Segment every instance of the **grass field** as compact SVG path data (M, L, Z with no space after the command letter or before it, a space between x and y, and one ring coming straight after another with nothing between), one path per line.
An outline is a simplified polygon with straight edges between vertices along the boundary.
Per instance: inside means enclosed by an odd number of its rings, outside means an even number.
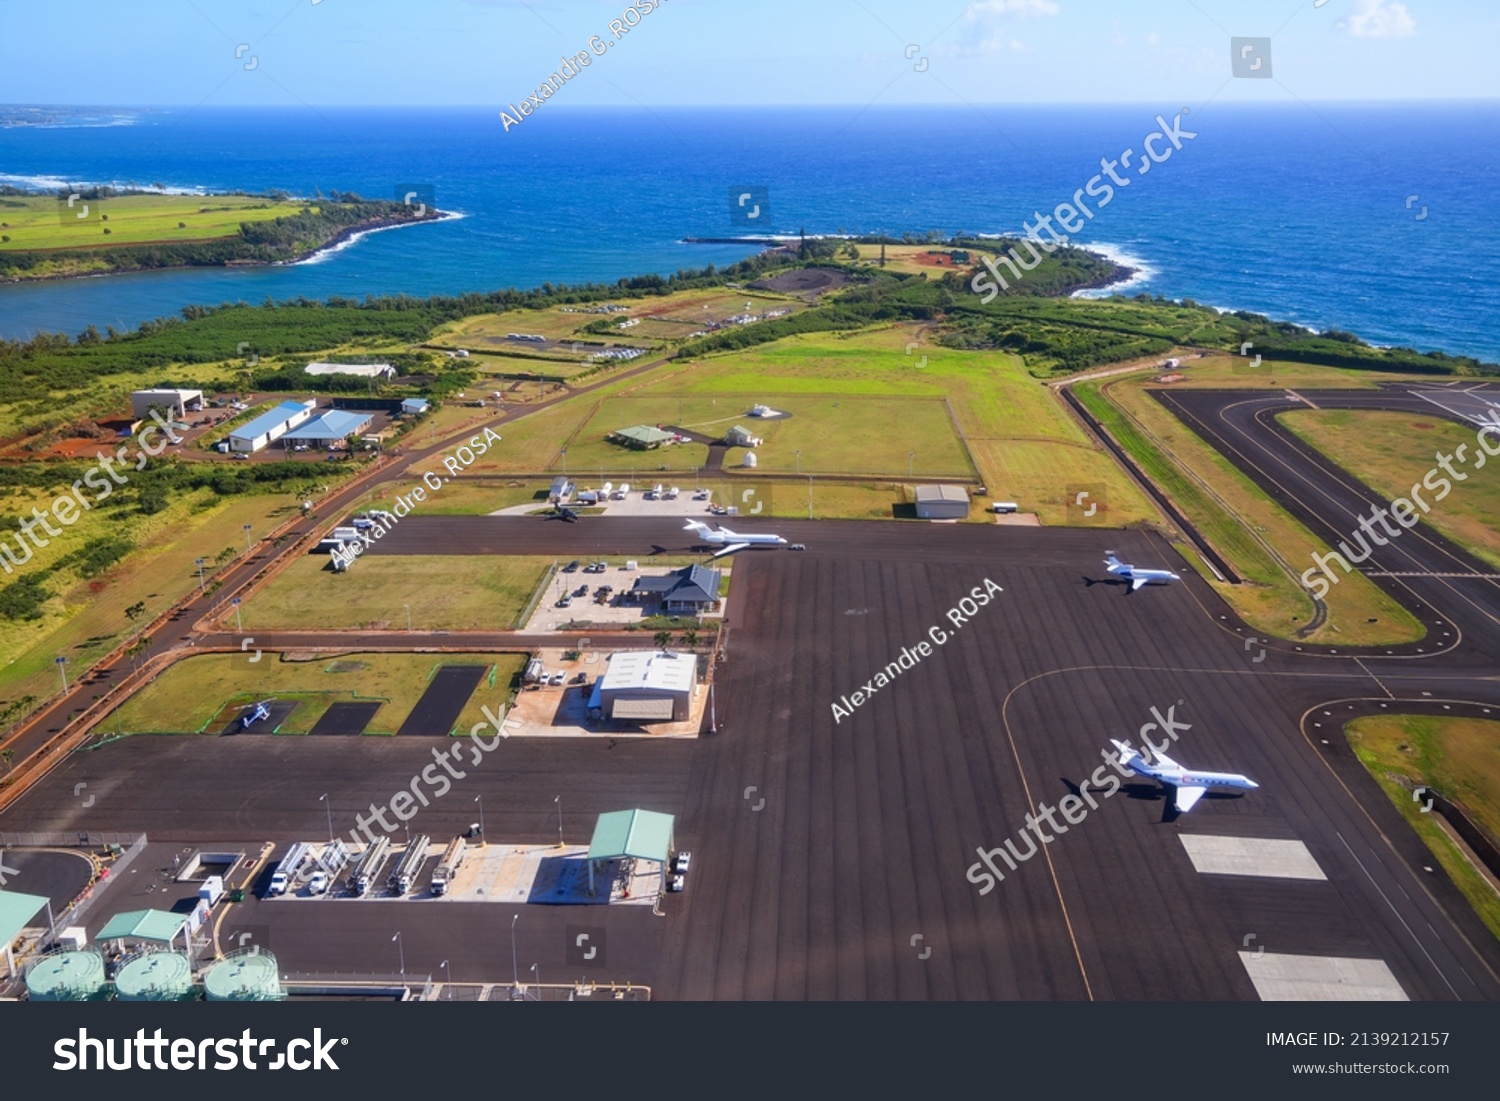
M240 608L246 631L286 629L324 630L355 629L404 629L409 605L413 628L421 630L508 630L538 585L551 558L374 555L360 558L350 570L335 574L326 555L308 555L295 562ZM232 611L224 622L233 625Z
M715 438L737 424L766 441L756 450L759 470L786 473L848 473L907 477L909 464L916 477L974 477L944 401L937 398L762 393L762 401L790 417L765 420L748 416L749 405L726 398L702 397L634 396L605 399L567 443L569 470L605 470L610 473L694 470L703 463L707 450L700 444L673 445L642 453L607 442L604 437L614 430L638 424L674 424ZM745 449L734 449L726 459L726 466L740 464Z
M527 345L505 340L509 333L540 335L554 341L575 340L635 346L657 347L663 341L683 341L710 322L722 322L733 315L783 309L793 311L806 308L802 301L764 292L712 288L644 298L621 298L611 304L625 307L624 313L582 313L582 307L551 307L540 310L518 310L475 316L451 323L434 333L429 343L443 348L462 348L487 353L552 358L548 353L528 352ZM602 320L610 322L608 333L585 333L584 328ZM617 324L633 319L639 323L621 330ZM580 359L588 354L586 349L579 354Z
M565 446L567 472L587 481L600 478L646 481L664 464L670 473L695 468L706 449L692 445L635 453L603 442L604 432L634 423L675 423L679 419L709 427L741 423L769 439L775 423L776 441L758 452L764 470L786 472L837 461L846 470L880 473L892 483L908 481L907 451L916 451L911 466L916 476L972 476L959 441L964 439L993 498L1014 500L1049 524L1068 523L1068 487L1080 485L1106 486L1113 527L1155 519L1157 514L1105 453L1093 445L1053 392L1027 374L1017 356L959 351L933 346L912 326L894 326L844 335L816 334L686 363L674 362L506 426L504 443L471 468L476 473L561 471ZM815 486L815 516L890 516L890 485L868 492ZM741 415L760 402L806 415L779 422L761 422ZM900 410L923 409L909 426L899 420ZM804 495L797 507L776 509L786 515L806 515Z
M1148 395L1137 376L1119 376L1080 384L1074 390L1154 482L1164 490L1245 580L1238 586L1217 583L1193 554L1186 557L1251 626L1273 637L1287 638L1310 621L1315 607L1298 579L1312 551L1324 549L1318 540L1223 457ZM1393 644L1422 638L1423 629L1413 617L1362 574L1332 589L1326 599L1328 618L1306 641L1355 645Z
M131 536L138 548L100 577L84 580L70 571L54 575L46 582L56 595L44 605L44 618L30 622L6 621L0 636L0 700L7 701L30 695L45 698L60 686L54 657L67 656L70 670L81 670L113 648L134 629L123 610L139 601L147 607L142 623L173 604L200 584L193 561L201 556L209 561L207 580L212 583L215 565L222 554L243 555L245 545L242 524L252 524L252 534L265 532L290 516L296 505L289 495L219 498L206 490L176 499L166 510L149 517L137 514L121 519L84 517L16 573L51 562L90 539L109 534ZM5 511L18 511L23 499L5 498Z
M1436 821L1436 813L1424 814L1412 797L1413 786L1429 785L1448 799L1461 803L1471 818L1492 837L1500 837L1500 721L1420 716L1382 715L1356 720L1346 731L1354 751L1420 835L1496 936L1500 938L1500 896Z
M846 335L822 334L791 338L738 353L713 357L668 379L641 387L642 396L679 393L733 399L745 408L762 400L779 409L793 393L815 396L818 401L841 400L837 432L854 447L885 429L881 421L864 417L889 413L889 404L863 404L870 399L946 399L957 429L993 498L1012 500L1050 525L1067 523L1067 487L1080 484L1107 485L1115 526L1156 518L1156 513L1105 454L1094 446L1054 394L1027 374L1019 358L1003 353L957 351L929 344L914 326L894 326ZM918 477L935 469L920 446L890 446L884 469L903 481L906 477L906 451L917 450L913 465ZM780 445L759 451L760 459L777 464L769 469L789 469ZM796 418L782 423L792 428Z
M905 245L887 244L885 248L886 264L884 270L902 274L925 274L934 280L949 270L969 270L980 261L983 254L973 250L967 250L970 258L968 264L955 264L948 254L954 250L940 245ZM878 244L856 244L859 254L858 263L878 266L881 255L882 246Z
M492 672L471 697L454 730L464 732L481 719L480 704L505 704L516 673L524 666L525 655L413 654L372 654L364 653L299 662L270 659L252 664L239 654L201 655L180 661L100 723L95 735L120 733L217 734L228 712L244 704L269 698L302 701L277 732L281 734L306 734L331 703L346 701L384 701L365 733L393 735L421 697L439 666L446 664L483 664L493 666Z
M0 235L9 239L0 242L0 250L42 250L208 240L236 235L242 222L270 220L298 212L304 204L299 201L277 203L265 198L240 195L208 196L151 194L117 197L74 203L70 209L54 196L0 196Z
M1432 494L1423 490L1423 499L1433 508L1423 516L1426 523L1492 565L1500 568L1500 477L1475 467L1473 454L1480 451L1474 429L1439 418L1375 411L1331 410L1301 410L1281 415L1281 421L1296 434L1388 499L1410 497L1411 486L1420 485L1425 474L1436 468L1436 454L1454 455L1458 447L1467 444L1469 463L1454 463L1456 471L1471 475L1462 482L1450 480L1453 490L1439 503Z

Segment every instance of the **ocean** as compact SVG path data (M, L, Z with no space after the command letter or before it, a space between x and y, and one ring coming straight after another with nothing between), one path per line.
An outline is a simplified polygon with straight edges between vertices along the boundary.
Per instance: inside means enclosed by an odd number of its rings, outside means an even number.
M1500 104L1443 101L1430 104L1205 105L1183 117L1173 155L1137 176L1143 139L1179 114L1182 104L960 108L572 109L552 104L506 134L496 109L113 109L59 125L0 127L0 184L131 183L185 190L351 191L391 199L421 187L457 219L369 235L306 263L259 269L167 271L0 287L0 335L17 338L43 331L79 332L88 324L126 329L192 304L405 293L418 296L588 281L730 263L753 251L744 245L685 245L683 238L765 233L1006 233L1068 201L1126 149L1134 150L1125 186L1072 238L1140 269L1126 290L1257 312L1312 328L1350 330L1374 342L1500 360L1500 219L1489 193L1500 178ZM736 221L734 196L753 189L768 200L757 221Z

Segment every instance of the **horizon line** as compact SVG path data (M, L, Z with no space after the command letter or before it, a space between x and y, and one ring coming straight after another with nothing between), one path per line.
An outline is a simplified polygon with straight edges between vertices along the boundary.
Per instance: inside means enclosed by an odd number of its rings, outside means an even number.
M1157 105L1161 98L1121 100L1016 100L970 103L892 103L873 105L856 101L816 103L713 103L557 104L555 108L565 111L590 110L771 110L858 109L868 111L904 109L969 111L976 107L1112 107ZM289 110L308 109L433 110L499 110L507 104L485 103L361 103L241 104L195 105L188 103L29 103L0 101L0 110L25 109L120 110ZM1411 105L1439 103L1500 103L1500 93L1480 96L1439 96L1398 98L1304 98L1298 101L1218 100L1223 106L1295 107L1301 104L1326 104ZM1168 97L1173 103L1183 97Z

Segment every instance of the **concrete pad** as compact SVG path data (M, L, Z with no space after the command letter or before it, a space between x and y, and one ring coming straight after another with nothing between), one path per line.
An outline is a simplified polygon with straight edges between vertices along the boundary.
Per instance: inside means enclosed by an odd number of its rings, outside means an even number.
M1265 953L1240 950L1239 955L1262 1001L1408 1001L1408 997L1383 960Z
M1180 839L1198 873L1294 879L1327 880L1325 875L1302 841L1189 834L1180 834Z

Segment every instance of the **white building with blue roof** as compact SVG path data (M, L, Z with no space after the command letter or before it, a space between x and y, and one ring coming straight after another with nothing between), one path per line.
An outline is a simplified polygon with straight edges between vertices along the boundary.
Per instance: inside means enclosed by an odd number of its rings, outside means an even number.
M293 429L305 423L312 417L316 403L310 400L305 402L286 401L262 413L243 425L231 431L228 440L232 452L251 453L261 450Z

